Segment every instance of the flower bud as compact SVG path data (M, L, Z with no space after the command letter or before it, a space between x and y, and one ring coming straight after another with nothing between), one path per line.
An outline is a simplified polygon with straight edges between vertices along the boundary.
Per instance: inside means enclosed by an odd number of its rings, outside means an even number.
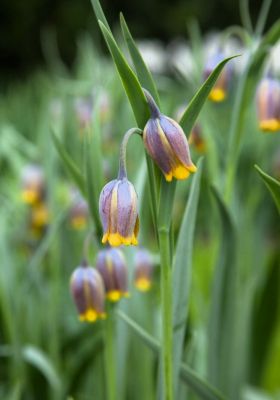
M152 284L152 279L154 264L153 266L152 258L150 254L147 250L143 249L139 249L136 254L135 259L134 282L135 287L140 291L148 291L150 288Z
M28 204L33 205L43 200L45 196L45 183L43 171L40 166L33 164L35 165L27 165L23 170L21 179L22 183L22 201Z
M79 318L81 321L94 322L98 319L104 319L106 315L104 311L104 306L105 296L104 285L101 276L97 270L89 266L85 262L81 264L83 265L77 267L73 273L71 277L70 285L72 296L79 314Z
M189 137L189 144L192 145L193 145L197 152L202 153L204 153L206 149L206 145L205 141L202 136L201 132L201 128L199 124L195 124L193 128Z
M168 182L172 181L173 177L177 179L185 179L192 173L196 171L196 167L191 160L187 139L180 125L174 120L160 113L160 112L150 94L145 89L145 93L151 112L151 117L144 128L143 135L144 144L147 151L152 158L162 171L165 177Z
M208 98L214 102L222 102L226 98L230 82L232 77L233 71L231 65L226 65L222 70L215 84L211 90ZM208 60L205 67L203 74L204 80L206 80L220 62L225 58L222 52L218 52L211 56Z
M77 190L72 190L70 194L70 195L72 199L72 204L69 211L69 217L72 228L79 230L83 229L86 226L89 214L88 204Z
M120 179L116 179L105 185L100 195L99 204L99 210L104 232L102 240L103 244L108 242L112 246L118 246L122 244L127 245L137 245L137 236L139 228L139 223L137 207L137 195L133 185L128 180L125 176Z
M257 92L256 98L257 102L257 109L259 125L260 130L267 132L274 132L280 129L280 83L275 79L269 76L265 77L267 78L262 79L258 87Z
M114 302L119 301L121 297L128 297L128 275L126 263L125 259L122 252L118 249L111 248L107 248L107 249L100 251L97 256L96 267L103 279L105 287L106 295L109 300Z

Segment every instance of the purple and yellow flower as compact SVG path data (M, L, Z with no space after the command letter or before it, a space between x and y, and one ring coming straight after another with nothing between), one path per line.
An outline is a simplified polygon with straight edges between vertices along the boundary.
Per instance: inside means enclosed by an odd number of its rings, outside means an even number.
M147 250L143 249L139 249L136 254L135 257L134 281L134 284L137 289L144 292L149 290L151 288L153 271L154 267L151 255Z
M151 111L151 116L146 125L143 132L143 138L145 147L148 153L159 167L165 176L166 181L170 182L173 178L180 179L185 179L192 173L196 172L197 168L192 162L190 155L189 146L185 133L179 124L174 120L160 113L160 112L151 95L145 90L145 94Z
M189 137L189 144L192 145L193 145L197 152L202 153L204 153L206 150L206 144L204 139L203 139L200 125L196 123L193 128Z
M101 276L97 270L87 265L84 261L82 264L76 268L71 277L70 285L72 296L79 314L79 318L81 321L94 322L99 319L104 319L106 316L104 309L105 295L104 285Z
M45 182L43 170L40 166L33 164L26 166L23 170L21 178L22 184L22 192L21 196L23 202L31 205L35 205L43 200L45 196Z
M219 76L208 97L211 101L216 102L220 102L224 101L227 95L229 87L230 82L232 78L233 71L231 65L228 64L224 67ZM220 62L225 58L223 52L217 52L208 59L203 72L203 77L205 81Z
M70 193L71 198L72 202L69 212L69 217L70 223L73 229L80 230L84 229L86 227L89 215L89 212L88 205L84 198L83 198L78 190L72 189Z
M123 297L129 297L128 288L128 274L126 262L123 253L118 249L111 248L107 248L99 252L97 258L96 267L102 277L105 286L106 296L110 301L115 302L119 301Z
M280 130L280 85L279 81L269 76L262 79L258 87L257 92L256 98L257 102L257 109L259 125L260 130L267 132L274 132Z
M128 180L125 176L114 180L105 185L100 195L99 204L99 210L103 227L104 235L103 233L102 243L104 244L108 242L111 246L128 245L137 245L137 238L139 227L139 221L137 207L137 195L133 185Z

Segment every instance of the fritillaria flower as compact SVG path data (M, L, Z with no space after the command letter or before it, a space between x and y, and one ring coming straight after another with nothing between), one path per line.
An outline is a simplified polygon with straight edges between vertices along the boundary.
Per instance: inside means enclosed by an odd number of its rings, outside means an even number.
M177 179L186 179L189 175L197 170L196 166L192 162L190 155L188 142L183 130L176 121L160 113L158 108L149 92L144 89L144 92L148 102L151 112L151 117L144 128L143 137L145 147L148 153L159 167L162 171L165 177L168 182L172 181L173 177Z
M154 265L153 264L151 255L148 250L143 249L139 249L136 254L135 259L134 282L135 287L140 291L144 291L143 292L147 291L151 288L152 282L152 278Z
M118 301L123 297L128 297L128 274L126 262L123 254L120 249L111 248L107 248L99 252L97 258L96 267L102 277L105 286L106 296L110 301L114 302Z
M137 237L139 229L139 222L137 206L137 195L133 184L127 179L126 164L126 148L129 137L134 133L140 133L141 131L136 128L131 128L125 135L122 142L120 154L120 164L118 178L106 184L101 192L99 202L99 211L103 227L103 233L102 243L104 244L108 242L111 246L128 245L137 245Z
M224 101L227 95L229 87L230 82L232 78L233 71L231 65L226 65L221 72L213 88L212 88L208 97L214 102L220 102ZM208 58L203 73L203 77L205 81L220 62L225 58L223 52L218 52Z
M81 195L79 191L74 189L70 193L71 198L72 202L69 212L69 215L70 223L73 229L80 230L84 229L86 225L88 220L89 212L88 205L84 198Z
M73 299L79 314L79 318L81 321L94 322L99 319L104 319L106 316L104 309L105 295L104 285L101 277L98 271L90 266L84 261L81 265L76 268L71 276L70 287Z
M256 98L257 102L257 109L259 125L260 130L267 132L274 132L280 130L280 82L270 76L266 76L268 77L263 78L258 86Z
M40 202L44 199L45 195L45 181L43 171L41 167L35 164L30 164L32 165L28 165L23 169L21 178L22 184L22 201L28 204L33 205Z
M206 145L205 141L202 136L201 129L200 125L196 123L193 128L189 137L189 144L194 146L195 149L200 153L204 153L206 149Z

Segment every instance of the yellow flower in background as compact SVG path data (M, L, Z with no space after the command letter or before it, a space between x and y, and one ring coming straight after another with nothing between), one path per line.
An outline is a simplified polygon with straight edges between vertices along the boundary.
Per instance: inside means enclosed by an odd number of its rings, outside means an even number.
M262 79L258 87L256 96L257 106L257 111L259 128L263 131L272 133L280 130L280 82L270 76L268 76Z

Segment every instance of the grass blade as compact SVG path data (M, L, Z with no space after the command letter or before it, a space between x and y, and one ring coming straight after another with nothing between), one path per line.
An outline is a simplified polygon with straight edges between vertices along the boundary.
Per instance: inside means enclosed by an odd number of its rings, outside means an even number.
M280 182L275 179L269 175L264 172L261 168L256 165L255 164L255 168L258 172L269 191L274 201L279 213L280 213Z

